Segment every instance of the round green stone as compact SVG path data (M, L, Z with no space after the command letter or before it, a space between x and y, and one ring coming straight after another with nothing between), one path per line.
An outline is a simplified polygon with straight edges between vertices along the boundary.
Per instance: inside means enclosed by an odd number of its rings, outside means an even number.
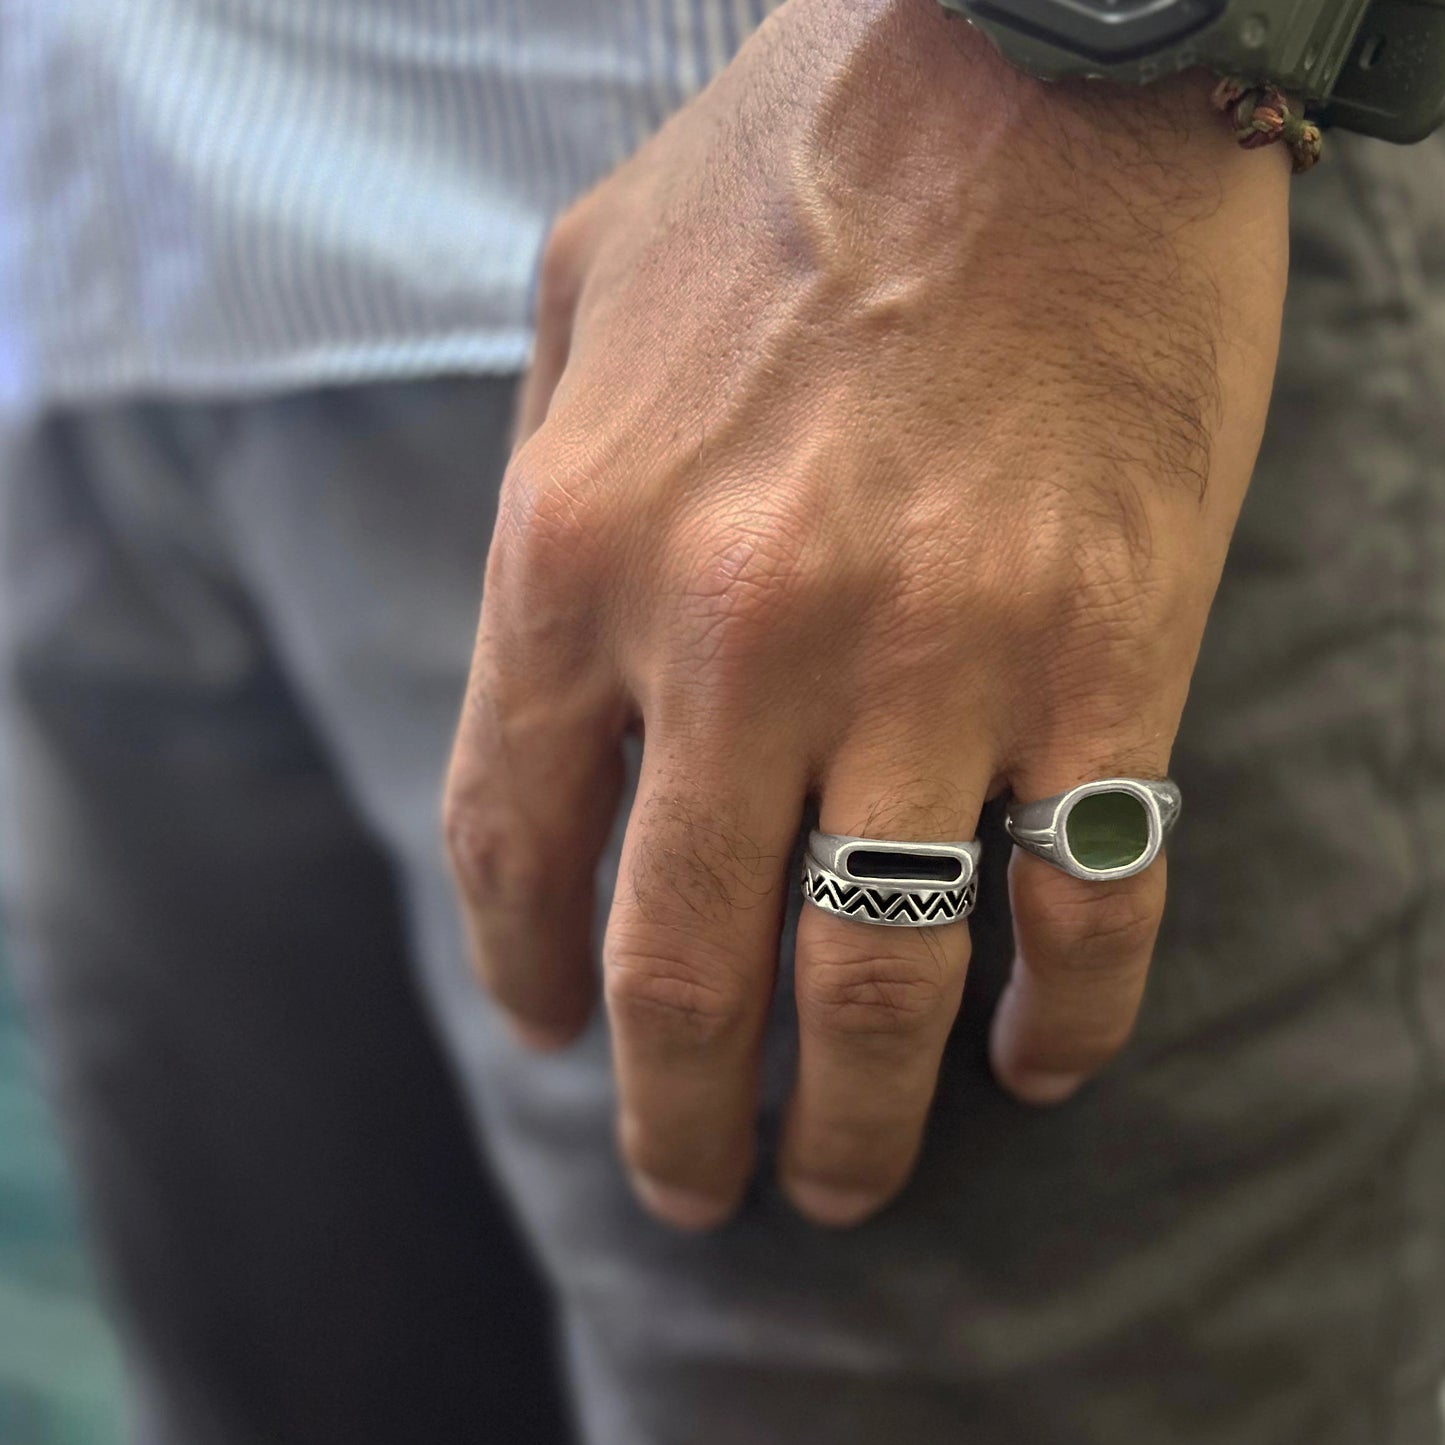
M1065 827L1068 846L1074 858L1085 867L1102 871L1128 866L1138 861L1147 851L1150 835L1148 812L1139 799L1131 793L1111 791L1087 795L1076 803L1069 812Z

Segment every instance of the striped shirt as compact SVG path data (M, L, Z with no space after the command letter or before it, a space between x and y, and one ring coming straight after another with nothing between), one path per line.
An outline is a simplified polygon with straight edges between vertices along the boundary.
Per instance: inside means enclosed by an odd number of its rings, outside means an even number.
M0 398L68 403L141 393L222 395L451 371L514 371L529 347L529 297L537 250L552 215L625 156L723 65L776 0L0 0Z

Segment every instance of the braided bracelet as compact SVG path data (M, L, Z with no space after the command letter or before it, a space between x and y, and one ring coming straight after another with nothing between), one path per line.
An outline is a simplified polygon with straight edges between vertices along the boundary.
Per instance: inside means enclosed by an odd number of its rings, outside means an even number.
M1318 161L1322 148L1322 136L1319 126L1305 118L1303 113L1279 87L1271 84L1253 84L1233 78L1222 78L1211 95L1214 108L1226 117L1236 139L1243 148L1252 149L1282 141L1290 152L1295 175L1307 171Z

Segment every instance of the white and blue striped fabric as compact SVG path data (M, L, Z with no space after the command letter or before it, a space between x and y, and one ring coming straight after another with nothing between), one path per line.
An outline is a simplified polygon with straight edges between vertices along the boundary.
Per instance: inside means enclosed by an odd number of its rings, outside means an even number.
M451 371L507 371L522 365L529 343L528 300L538 245L552 214L622 158L719 68L777 0L0 0L0 395L52 404L140 394L231 394Z

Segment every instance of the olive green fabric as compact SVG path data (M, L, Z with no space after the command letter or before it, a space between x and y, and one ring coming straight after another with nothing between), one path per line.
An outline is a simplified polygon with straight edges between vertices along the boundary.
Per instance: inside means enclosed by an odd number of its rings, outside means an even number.
M639 1214L615 1160L604 1026L558 1058L524 1056L472 986L435 835L436 794L470 655L480 563L505 444L506 385L482 382L369 388L212 408L122 407L13 427L1 456L8 543L0 586L11 688L3 716L22 787L2 813L19 840L7 896L25 925L27 977L152 1407L150 1441L236 1443L280 1401L311 1428L265 1439L341 1439L376 1414L307 1380L315 1362L385 1398L384 1351L410 1343L456 1405L456 1367L530 1380L506 1337L466 1350L441 1260L479 1301L506 1296L506 1232L468 1243L438 1155L468 1147L451 1125L426 1131L405 1100L437 1095L398 981L410 965L507 1193L562 1297L579 1413L589 1445L1440 1445L1445 1339L1445 138L1409 151L1332 136L1323 165L1295 187L1294 276L1269 436L1209 629L1173 767L1187 803L1170 848L1171 904L1136 1039L1108 1074L1059 1111L1030 1111L999 1093L986 1068L986 1026L1011 956L1000 818L989 812L972 972L916 1181L886 1215L852 1234L809 1229L785 1207L767 1169L791 1075L793 1027L785 975L767 1050L761 1116L763 1170L738 1222L703 1240L669 1234ZM446 1302L425 1328L380 1327L372 1285L404 1303L407 1273ZM328 1218L349 1224L345 1271L297 1271ZM409 955L384 898L381 858L407 904ZM225 1242L195 1289L199 1239Z

